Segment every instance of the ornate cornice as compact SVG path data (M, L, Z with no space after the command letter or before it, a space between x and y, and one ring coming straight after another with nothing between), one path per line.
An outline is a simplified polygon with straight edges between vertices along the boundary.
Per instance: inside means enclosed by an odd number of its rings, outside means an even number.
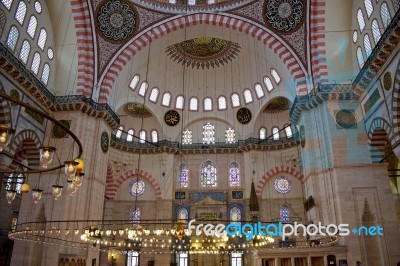
M13 81L18 83L45 107L51 111L80 111L87 114L87 115L104 119L109 126L113 129L116 129L120 121L117 115L107 103L98 103L93 100L82 95L54 96L37 77L27 69L25 65L15 57L13 53L7 49L3 43L0 43L0 62L1 70L10 76L13 80Z

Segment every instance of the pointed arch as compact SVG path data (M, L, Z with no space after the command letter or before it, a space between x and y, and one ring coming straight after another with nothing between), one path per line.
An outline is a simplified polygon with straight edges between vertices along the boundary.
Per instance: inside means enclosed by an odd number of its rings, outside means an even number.
M146 171L138 169L134 169L136 170L130 170L124 173L116 180L115 180L111 183L107 183L106 188L105 196L110 199L115 199L116 196L119 189L123 182L130 178L134 176L138 176L148 181L151 185L155 192L157 200L161 200L162 198L162 194L159 182L149 173Z
M379 163L384 158L385 154L385 148L388 142L390 144L393 139L392 129L391 125L383 118L379 117L373 120L368 131L368 142L371 154L371 158L373 163Z
M260 178L256 188L256 192L257 196L261 196L263 190L268 180L273 177L279 174L284 173L289 174L294 177L298 179L299 181L303 182L303 178L304 178L303 174L301 174L300 170L292 167L281 165L283 166L273 168L266 172L266 174Z

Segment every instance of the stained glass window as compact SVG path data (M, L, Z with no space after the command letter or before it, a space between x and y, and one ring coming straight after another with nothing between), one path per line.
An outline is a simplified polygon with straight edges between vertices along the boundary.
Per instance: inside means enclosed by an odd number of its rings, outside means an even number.
M217 171L216 167L214 163L210 161L206 161L202 166L201 175L201 183L202 187L217 187Z
M257 83L256 85L255 83L255 90L257 98L262 98L264 96L264 92L261 85Z
M116 134L116 138L121 138L122 133L123 129L123 126L120 126L117 131Z
M129 86L132 90L136 90L135 89L139 82L139 75L135 75L132 79Z
M372 48L369 36L368 34L365 34L364 39L364 47L366 52L366 56L369 57L372 51Z
M30 18L29 23L27 28L27 32L31 38L35 38L34 37L36 30L37 25L37 21L36 17L32 15Z
M139 138L140 143L145 143L146 139L146 132L145 130L141 130L139 133L140 140Z
M192 144L192 131L188 129L187 129L183 131L182 136L182 144L186 145L187 144Z
M194 97L193 96L190 100L189 105L189 110L193 111L197 111L198 109L198 99Z
M131 210L130 217L132 222L135 223L139 223L141 218L141 212L139 208L132 208Z
M235 130L231 128L227 128L229 129L225 130L225 142L228 143L235 143L236 139L235 138Z
M381 37L381 34L378 23L376 19L375 18L372 22L372 32L374 39L376 45Z
M229 182L231 187L236 187L240 186L240 179L239 166L236 162L232 162L229 167Z
M48 83L50 72L50 68L48 64L46 63L45 63L42 71L42 75L41 79L44 84L47 85Z
M279 84L281 80L280 76L279 75L275 69L271 69L271 74L277 84Z
M264 77L264 83L266 87L268 92L271 92L274 88L272 83L269 77Z
M188 214L188 210L186 208L182 207L181 207L177 209L177 213L176 214L177 220L188 220L189 216Z
M266 139L266 135L267 133L265 128L264 127L260 129L259 134L259 138L262 140Z
M179 174L178 178L178 187L181 188L186 188L188 187L189 175L189 170L187 165L186 164L182 164L179 168L180 171L177 173Z
M45 29L41 29L39 35L37 43L38 45L41 50L44 50L45 45L47 38L47 33Z
M162 105L168 107L170 106L171 98L171 93L167 92L165 93L164 94L162 100Z
M31 69L33 72L33 73L37 75L38 73L39 68L41 60L40 54L36 52L33 57L32 63L31 65Z
M212 109L212 99L208 97L204 99L204 111L211 111Z
M178 95L180 96L177 96L175 106L176 109L178 109L182 110L184 106L184 97L182 95Z
M145 80L144 83L143 81L139 89L138 93L140 96L144 96L145 95L149 85L148 84Z
M1 1L4 6L9 10L10 10L11 6L13 1L11 0L3 0Z
M18 27L12 26L10 29L7 39L6 43L8 47L12 50L14 50L16 46L18 40L19 34L19 32L17 28Z
M285 129L286 137L290 138L291 136L292 138L292 131L291 126L286 126Z
M19 56L22 62L26 64L29 56L30 50L30 43L26 40L24 40L20 51L20 55Z
M229 212L230 220L232 222L240 222L241 220L241 209L236 206L235 206L231 208Z
M24 21L27 9L26 4L22 1L20 1L17 8L15 15L15 19L22 25Z
M368 18L370 17L373 11L373 6L371 0L364 0L364 4L366 9Z
M133 196L139 196L143 194L145 190L145 183L144 181L140 179L134 178L135 179L131 181L129 185L129 193Z
M225 110L227 108L226 99L224 96L220 96L218 99L218 109L221 110Z
M215 126L208 122L203 127L203 144L214 144L215 142L215 137L214 139L215 130L214 132Z
M358 46L357 51L357 58L360 70L363 67L364 63L364 58L363 53L360 46L359 48Z
M275 140L279 140L279 129L276 127L275 126L272 130L273 138Z
M243 94L245 101L246 104L253 102L253 98L250 90L249 89L245 89L243 93Z
M241 106L240 105L240 99L238 94L235 93L231 95L232 106L235 107Z
M149 99L150 101L155 103L156 102L157 102L158 97L159 93L159 89L155 87L155 88L152 89L150 94Z
M284 194L290 192L290 191L292 188L291 182L288 177L280 176L281 177L277 177L274 182L274 187L277 192L280 193Z
M127 133L127 140L128 142L132 142L133 141L134 131L133 129L129 129Z
M288 205L286 204L285 204L281 206L280 213L280 220L283 222L289 222L290 213L290 209Z
M361 9L358 9L357 14L357 18L359 27L361 32L364 30L365 26L365 22L363 14Z
M7 181L5 189L8 190L15 190L18 194L22 194L21 193L22 184L24 183L24 176L21 174L15 177L14 177L11 173L7 179Z
M36 1L34 5L35 10L37 13L41 13L42 9L42 7L40 3L41 2ZM27 0L29 1L31 0Z
M387 28L391 20L391 16L387 5L384 1L381 6L381 18L385 29Z
M158 132L156 130L152 130L151 134L152 140L153 144L154 143L158 142Z

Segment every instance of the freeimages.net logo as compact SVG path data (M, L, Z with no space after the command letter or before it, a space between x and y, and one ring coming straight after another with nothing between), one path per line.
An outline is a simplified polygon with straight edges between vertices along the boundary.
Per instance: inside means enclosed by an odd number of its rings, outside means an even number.
M211 224L203 224L193 225L197 221L193 218L188 224L187 235L190 236L194 231L196 236L203 234L207 236L215 236L220 237L228 235L232 237L244 235L247 241L251 240L258 235L262 236L281 237L283 241L292 236L299 236L299 235L312 237L317 235L324 236L347 236L353 233L354 235L377 236L383 236L383 228L380 226L361 226L357 228L349 229L349 224L330 224L325 226L321 224L322 223L305 225L297 222L290 224L280 222L278 223L271 223L264 225L261 221L251 224L247 223L243 224L237 222L228 224L229 225L219 224L215 225Z

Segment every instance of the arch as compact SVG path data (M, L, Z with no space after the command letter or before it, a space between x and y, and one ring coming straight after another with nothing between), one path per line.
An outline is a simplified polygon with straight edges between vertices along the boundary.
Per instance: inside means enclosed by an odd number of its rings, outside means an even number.
M393 99L392 104L393 116L392 121L394 135L393 133L393 139L394 143L392 143L393 148L394 147L400 142L400 61L399 63L396 72L394 80L393 91Z
M9 103L6 99L2 98L0 98L0 124L4 124L10 126L12 126L11 113L11 108ZM4 93L4 94L6 93L3 86L1 82L0 83L0 92Z
M368 143L370 148L372 163L379 163L384 158L385 154L385 148L386 144L392 140L392 128L388 122L384 119L380 117L374 119L371 123L368 133Z
M39 147L41 144L39 139L35 132L31 130L23 130L14 138L15 140L13 144L10 149L10 151L13 155L14 153L13 160L7 169L9 170L13 170L17 167L18 163L20 163L25 160L27 160L30 168L37 169L40 165L40 160Z
M162 195L160 185L158 181L149 173L146 171L138 169L134 169L136 170L130 170L121 175L119 178L111 183L107 183L105 196L110 199L115 199L117 193L122 183L131 177L137 175L142 178L146 180L150 183L152 187L155 191L157 200L161 200L162 199Z
M94 85L94 79L95 75L94 66L95 59L94 46L91 23L89 6L88 5L88 1L84 0L71 0L72 13L75 23L76 32L77 40L78 60L77 79L77 93L82 94L87 97L91 97L92 92Z
M136 53L155 39L157 39L167 33L183 28L185 25L190 26L203 23L221 26L234 29L248 34L262 42L275 52L285 65L295 81L297 93L301 95L307 94L306 72L303 67L299 62L285 43L276 37L276 34L268 32L263 26L256 25L230 14L212 14L202 13L200 14L191 14L172 18L164 21L150 30L145 32L129 43L124 48L107 68L104 77L99 78L100 89L99 102L107 102L113 85L124 67Z
M278 166L269 170L267 173L260 178L256 188L256 192L257 196L261 196L263 190L268 180L278 174L283 173L289 174L297 179L302 182L304 177L298 169L291 167L281 165L283 166L278 167Z

